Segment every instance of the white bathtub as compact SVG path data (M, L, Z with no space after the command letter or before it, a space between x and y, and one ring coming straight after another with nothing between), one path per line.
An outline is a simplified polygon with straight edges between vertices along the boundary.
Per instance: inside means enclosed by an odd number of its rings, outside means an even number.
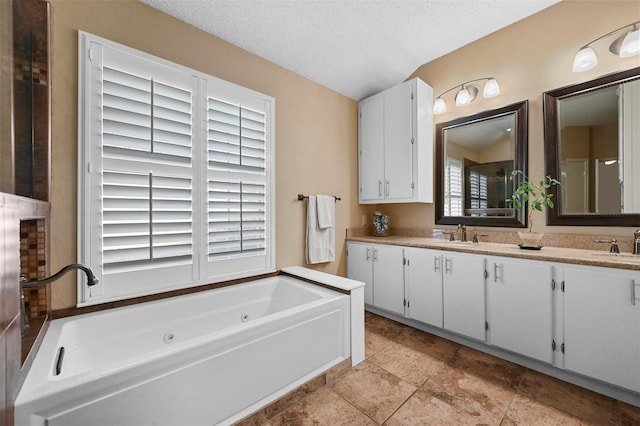
M353 301L349 295L283 275L165 300L55 320L50 325L15 404L15 422L17 426L30 425L66 426L81 425L201 425L228 424L240 419L349 357L354 346L358 355L361 351L359 340L354 344L352 338L361 334L359 328L352 334L353 318L359 318L360 312L351 313Z

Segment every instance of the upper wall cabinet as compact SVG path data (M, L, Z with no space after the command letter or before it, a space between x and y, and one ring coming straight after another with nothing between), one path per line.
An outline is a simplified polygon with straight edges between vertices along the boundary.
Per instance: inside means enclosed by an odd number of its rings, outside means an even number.
M389 89L359 102L359 203L364 204L420 202L427 203L433 202L433 159L432 88L422 81L416 78Z

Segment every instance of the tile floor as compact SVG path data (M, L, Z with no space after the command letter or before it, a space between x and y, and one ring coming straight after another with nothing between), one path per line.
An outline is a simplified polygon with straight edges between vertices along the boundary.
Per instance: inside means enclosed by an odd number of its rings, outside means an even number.
M370 313L366 313L366 359L363 363L332 380L294 405L272 418L265 424L269 426L292 425L569 425L640 425L640 409L511 363L406 326Z

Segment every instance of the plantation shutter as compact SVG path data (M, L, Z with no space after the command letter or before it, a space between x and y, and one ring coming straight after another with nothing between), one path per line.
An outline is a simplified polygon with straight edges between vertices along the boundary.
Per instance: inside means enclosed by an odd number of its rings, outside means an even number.
M81 278L78 288L79 306L275 272L273 167L275 102L273 98L101 38L79 32L79 162L78 235L79 261L90 265L100 282L89 288Z
M91 165L97 172L91 174L92 190L101 201L91 206L93 221L97 231L93 243L99 246L91 252L100 257L100 285L112 295L127 291L141 276L157 285L174 280L178 276L191 281L193 274L193 169L192 165L193 115L193 77L121 51L92 43L91 48L92 91L93 107L90 111L98 125L97 143L92 145Z
M267 223L268 201L268 184L267 163L268 159L267 140L268 117L266 107L263 103L248 99L246 105L242 100L242 96L233 96L237 100L231 101L227 93L212 86L207 95L207 161L208 176L207 180L208 200L208 258L210 262L238 259L244 259L245 263L256 266L264 263L267 255L266 251L269 235Z
M486 209L488 205L488 179L486 175L473 170L469 175L470 194L471 208L476 209Z
M447 189L445 192L445 215L450 216L462 216L462 161L452 158L448 158L447 161L445 177L445 188Z

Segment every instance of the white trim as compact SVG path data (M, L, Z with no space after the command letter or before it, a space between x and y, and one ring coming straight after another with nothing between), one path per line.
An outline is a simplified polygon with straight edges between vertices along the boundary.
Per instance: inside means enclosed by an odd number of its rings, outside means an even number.
M275 99L271 97L189 68L84 32L79 31L78 156L78 260L92 267L101 283L89 289L83 280L78 280L78 306L82 306L150 294L275 271ZM109 289L103 285L102 245L91 243L102 239L102 222L92 210L92 205L102 202L102 148L92 148L92 143L102 139L102 97L93 94L93 85L96 80L102 81L101 71L105 50L115 53L115 61L120 62L137 70L136 63L140 60L141 71L152 63L151 73L155 78L159 75L169 83L177 78L184 82L175 87L189 87L192 93L191 106L191 166L187 169L192 191L191 209L192 257L187 264L177 262L172 266L158 268L146 267L127 272L110 273L112 283ZM209 89L247 105L257 105L257 109L266 114L265 133L266 142L265 183L267 187L265 203L266 229L266 241L265 256L250 257L228 261L217 261L215 269L211 270L208 265L207 210L207 140L206 111L207 93ZM170 284L155 283L152 278L154 270L164 276L174 276L174 281ZM134 56L134 60L118 59L119 54ZM136 286L130 287L125 281L136 281ZM114 282L112 277L123 277L123 281ZM108 159L111 165L122 160ZM153 169L157 168L157 163L152 162ZM186 84L185 76L192 80ZM97 184L101 191L95 190ZM164 166L168 170L173 166Z

